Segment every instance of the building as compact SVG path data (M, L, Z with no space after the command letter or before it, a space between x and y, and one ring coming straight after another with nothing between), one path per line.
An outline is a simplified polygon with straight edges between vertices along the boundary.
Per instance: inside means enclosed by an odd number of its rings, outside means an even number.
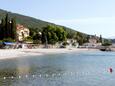
M89 38L89 43L96 44L98 40L97 37L93 36Z
M24 39L24 38L28 37L30 32L29 29L20 24L18 24L16 25L17 33L17 40L19 41L23 41Z
M98 42L99 38L95 36L90 36L89 41L90 42L86 43L83 44L84 48L98 48L102 45L100 44L102 43Z
M77 48L79 45L77 41L78 40L71 39L67 39L66 43L67 42L66 48Z

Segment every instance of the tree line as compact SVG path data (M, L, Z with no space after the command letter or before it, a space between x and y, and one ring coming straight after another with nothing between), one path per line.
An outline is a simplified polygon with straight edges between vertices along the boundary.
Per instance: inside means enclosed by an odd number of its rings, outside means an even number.
M89 41L90 35L87 35L80 32L74 31L70 31L72 30L68 31L65 27L54 25L47 25L47 26L40 29L34 28L36 29L32 28L29 28L30 32L30 36L24 39L26 40L23 41L31 40L34 42L32 43L37 43L37 44L39 43L44 44L48 43L46 44L51 44L53 45L57 43L57 42L61 43L62 42L66 42L67 39L72 39L76 40L79 44L80 45ZM12 40L16 40L17 35L16 32L16 19L14 18L10 18L8 14L6 14L4 18L1 19L0 28L0 40L10 39ZM102 38L100 35L99 42L102 42Z
M9 18L8 14L7 14L4 16L6 17L1 19L0 28L0 40L11 39L12 40L16 40L16 19L14 18Z
M70 31L67 31L64 27L53 25L49 25L45 27L40 30L37 31L37 29L32 29L31 27L30 31L30 35L33 41L38 42L44 44L56 44L57 42L59 43L63 42L66 42L67 39L74 39L75 40L81 45L86 42L88 42L89 38L89 36L79 32L75 31L74 33ZM41 32L41 34L38 33Z
M67 34L63 27L56 26L52 25L49 25L45 27L40 30L34 29L31 28L30 31L30 35L33 41L39 43L37 42L44 44L47 42L47 44L54 44L58 42L62 42L66 40L67 38Z

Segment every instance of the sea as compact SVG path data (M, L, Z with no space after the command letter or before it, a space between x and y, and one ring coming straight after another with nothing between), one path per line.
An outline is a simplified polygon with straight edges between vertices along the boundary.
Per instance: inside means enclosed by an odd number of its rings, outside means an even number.
M93 51L83 51L79 52L68 53L58 54L51 54L35 56L31 56L20 58L16 58L10 59L0 60L0 86L114 86L115 84L115 52L111 52ZM111 73L110 69L111 67L112 71Z

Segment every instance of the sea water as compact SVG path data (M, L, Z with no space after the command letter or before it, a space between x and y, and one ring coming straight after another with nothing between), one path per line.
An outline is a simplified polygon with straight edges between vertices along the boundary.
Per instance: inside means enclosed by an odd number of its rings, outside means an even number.
M0 86L114 86L115 84L115 52L110 52L92 51L88 51L84 52L84 51L82 52L78 52L62 54L52 54L40 56L27 57L19 58L12 59L0 60ZM109 71L110 66L113 70L113 71L111 74Z

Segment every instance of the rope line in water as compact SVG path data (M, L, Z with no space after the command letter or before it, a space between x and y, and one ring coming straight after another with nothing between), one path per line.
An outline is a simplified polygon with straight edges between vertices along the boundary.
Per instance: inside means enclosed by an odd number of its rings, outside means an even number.
M102 74L101 75L103 74L108 74L106 73L110 74L107 72L102 72L104 73L100 72L99 72L95 74L95 71L94 73L88 72L67 72L63 73L58 73L46 74L42 74L34 75L36 74L30 75L26 75L28 74L24 75L13 76L7 77L8 76L0 77L0 79L5 79L3 80L10 79L16 79L29 78L37 78L37 77L41 78L44 77L42 78L47 77L45 78L52 77L57 77L70 76L77 76L77 77L81 76L85 76L98 75Z

